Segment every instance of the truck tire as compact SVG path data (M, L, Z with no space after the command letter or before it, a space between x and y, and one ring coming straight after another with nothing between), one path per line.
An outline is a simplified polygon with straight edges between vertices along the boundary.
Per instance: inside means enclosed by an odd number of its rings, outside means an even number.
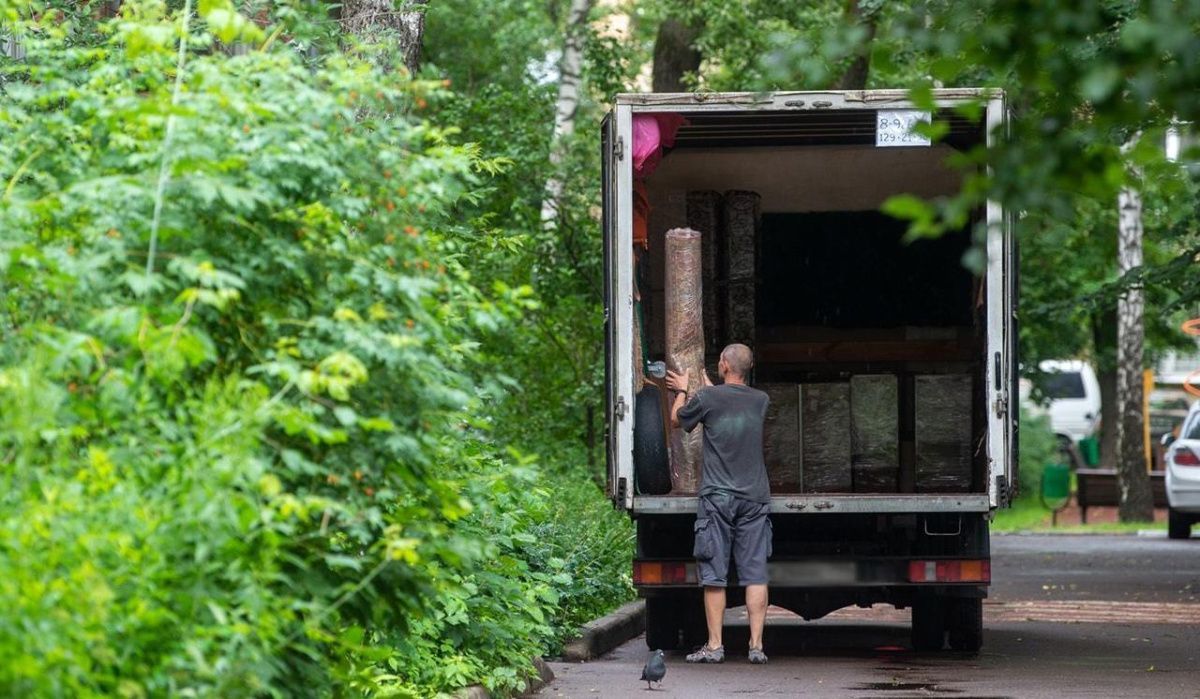
M973 653L977 653L982 645L983 615L981 598L958 598L947 601L952 603L948 606L949 617L947 625L949 646L953 650Z
M1170 508L1168 512L1168 535L1170 539L1188 539L1191 535L1191 521L1189 516Z
M945 616L942 604L944 600L931 597L914 599L911 610L911 642L914 651L939 651L944 648L945 634Z
M636 395L634 413L633 456L634 461L636 492L640 494L657 495L667 494L671 489L671 479L668 450L664 438L664 429L658 386L647 385Z
M682 638L682 644L685 649L692 649L708 643L708 632L703 607L703 603L697 600L690 606L683 606L680 611L680 622Z
M645 637L647 645L650 650L674 650L680 647L681 616L679 606L675 600L662 597L647 597L646 602L646 630Z

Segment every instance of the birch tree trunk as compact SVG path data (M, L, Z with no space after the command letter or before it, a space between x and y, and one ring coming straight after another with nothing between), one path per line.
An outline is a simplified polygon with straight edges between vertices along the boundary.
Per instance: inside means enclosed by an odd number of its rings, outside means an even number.
M1143 381L1144 307L1143 290L1140 284L1130 285L1118 301L1118 381L1117 389L1119 410L1118 449L1119 459L1117 473L1119 496L1119 517L1122 522L1153 520L1153 504L1146 464L1143 425ZM1125 187L1118 195L1118 243L1119 271L1123 275L1142 266L1143 250L1142 200L1139 191Z
M387 45L394 44L395 53L411 74L415 74L419 67L424 28L424 15L428 0L345 0L342 5L341 14L342 29L357 36L365 41Z
M556 102L554 127L549 155L550 173L545 185L540 217L544 229L553 229L557 221L559 208L564 187L564 179L560 170L566 151L566 145L574 130L580 97L583 50L587 27L587 20L593 0L572 0L567 19L564 45L559 65L560 80Z

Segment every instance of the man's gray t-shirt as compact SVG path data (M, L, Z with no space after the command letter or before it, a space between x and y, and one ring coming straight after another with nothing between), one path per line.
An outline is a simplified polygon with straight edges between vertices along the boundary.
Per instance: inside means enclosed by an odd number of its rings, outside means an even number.
M724 384L700 389L678 412L678 420L685 431L690 432L699 424L704 424L702 483L699 496L723 491L757 503L770 503L768 476L763 456L763 425L769 399L766 393L742 384Z

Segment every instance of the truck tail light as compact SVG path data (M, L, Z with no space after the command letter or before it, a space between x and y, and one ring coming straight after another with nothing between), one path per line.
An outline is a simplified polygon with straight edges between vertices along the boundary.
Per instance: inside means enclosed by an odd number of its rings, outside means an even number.
M1172 460L1175 465L1184 466L1200 466L1200 459L1194 451L1185 446L1178 446L1175 450Z
M913 560L909 564L909 581L915 583L954 583L967 582L990 583L990 560L952 560L930 561Z
M687 584L687 562L633 561L633 585L664 585Z

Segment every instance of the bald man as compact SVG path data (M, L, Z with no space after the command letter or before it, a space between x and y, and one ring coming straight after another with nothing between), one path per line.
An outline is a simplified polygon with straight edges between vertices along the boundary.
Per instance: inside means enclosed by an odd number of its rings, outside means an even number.
M689 396L689 374L668 372L667 385L676 392L671 413L672 425L690 432L703 423L703 469L695 529L694 553L703 593L709 641L686 659L691 663L719 663L725 661L722 635L728 571L731 554L736 563L739 583L745 587L750 626L750 663L761 664L768 662L761 644L767 606L767 560L771 553L772 528L768 515L770 498L768 477L763 455L763 427L769 396L745 383L754 364L750 347L733 343L724 349L717 368L723 383L714 387L705 374L702 387Z

